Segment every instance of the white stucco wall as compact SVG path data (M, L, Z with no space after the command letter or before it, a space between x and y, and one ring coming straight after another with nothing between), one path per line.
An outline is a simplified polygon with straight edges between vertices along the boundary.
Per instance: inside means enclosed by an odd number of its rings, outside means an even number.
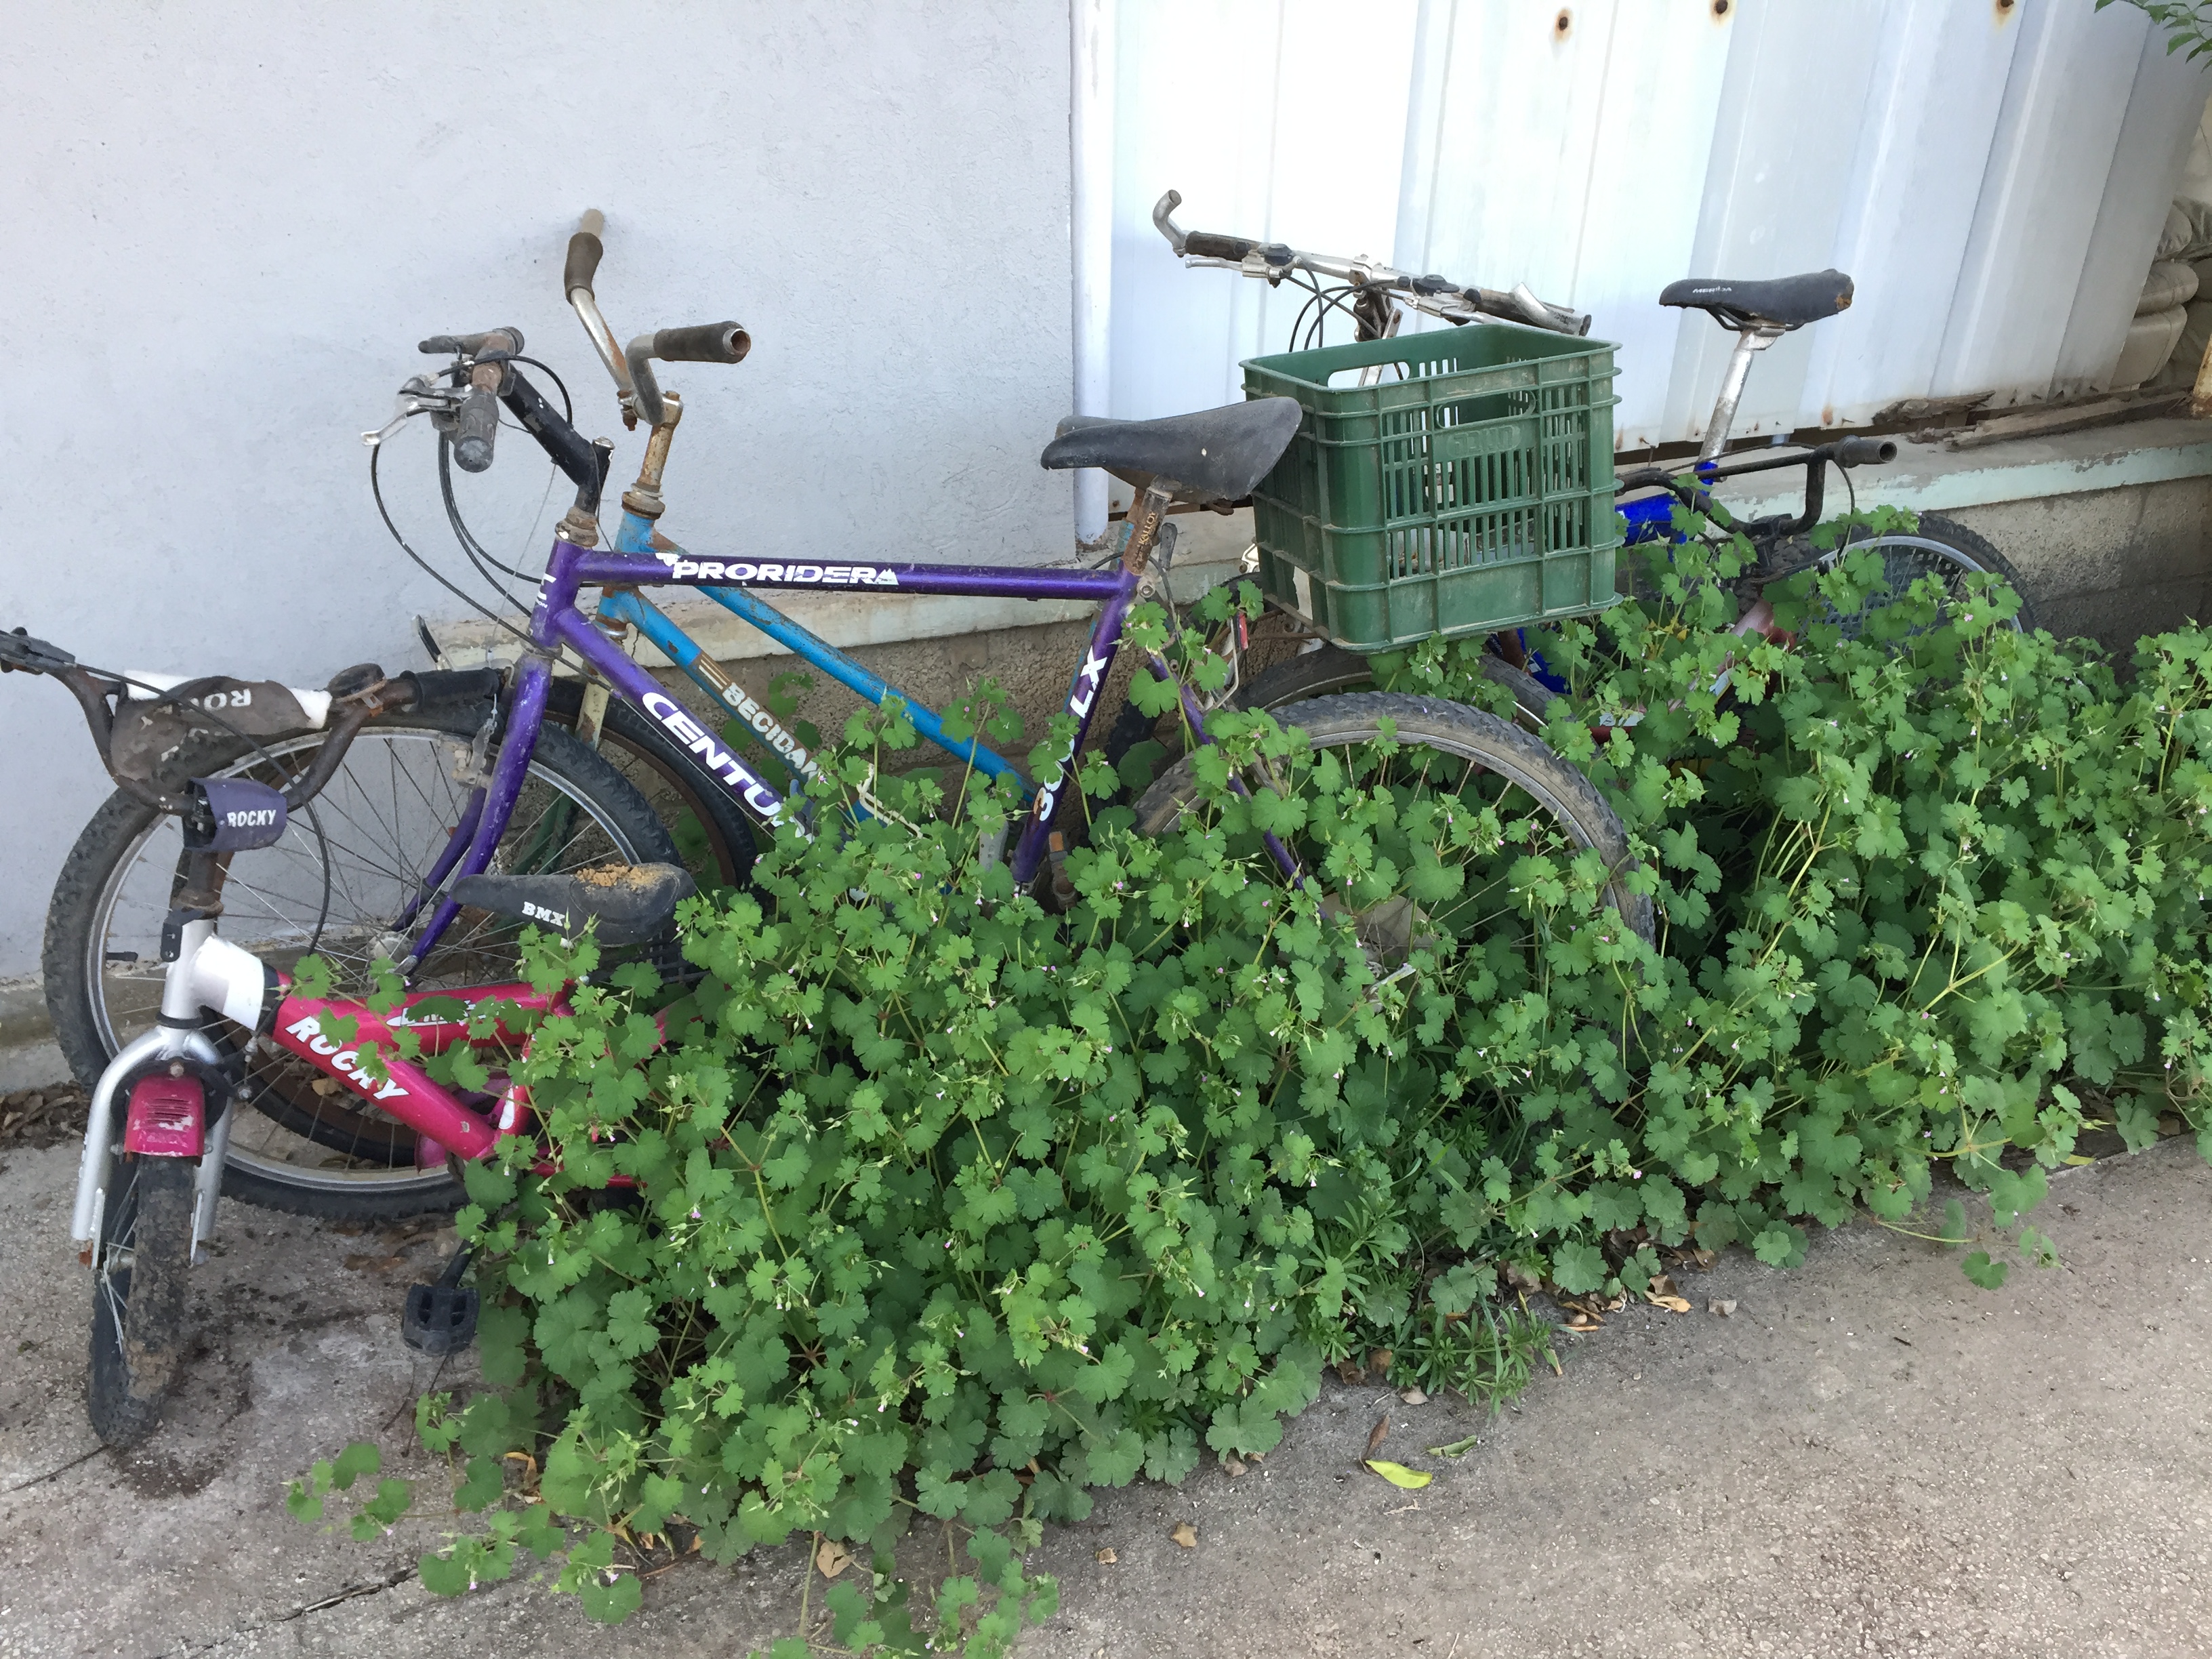
M18 0L0 64L7 164L1 170L0 438L15 497L0 617L102 665L275 676L314 685L351 661L418 665L409 617L451 617L459 607L405 562L374 515L360 431L382 424L422 336L514 324L570 383L586 434L617 437L617 484L634 472L640 440L619 430L611 390L558 290L564 239L586 205L609 218L598 294L617 333L734 317L752 331L752 356L739 368L669 367L662 382L687 393L664 525L687 546L752 553L1044 560L1071 552L1070 482L1035 460L1071 398L1067 142L1069 26L1066 1L869 0L867 4L449 5L75 4ZM47 894L70 842L107 788L70 699L50 682L0 682L0 977L34 969ZM471 516L495 550L538 560L562 504L533 445L509 430L493 474L462 483ZM386 453L386 493L421 551L459 563L437 507L429 434L421 422Z

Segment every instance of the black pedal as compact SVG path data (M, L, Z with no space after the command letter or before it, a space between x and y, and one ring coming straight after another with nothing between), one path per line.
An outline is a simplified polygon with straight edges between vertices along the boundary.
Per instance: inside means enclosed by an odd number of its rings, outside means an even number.
M403 1307L402 1336L410 1346L426 1353L442 1356L464 1349L473 1341L478 1322L481 1298L475 1288L459 1284L471 1256L465 1247L457 1252L435 1284L416 1283L409 1287Z

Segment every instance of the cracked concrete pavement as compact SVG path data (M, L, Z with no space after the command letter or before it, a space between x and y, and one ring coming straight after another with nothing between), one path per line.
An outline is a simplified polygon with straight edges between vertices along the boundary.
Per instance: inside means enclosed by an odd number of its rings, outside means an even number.
M2212 1430L2203 1381L2212 1353L2212 1177L2185 1140L2060 1176L2039 1221L2056 1235L2063 1262L1986 1294L1966 1283L1951 1255L1863 1224L1817 1240L1803 1268L1778 1274L1736 1253L1684 1285L1698 1312L1628 1310L1591 1334L1561 1338L1565 1369L1494 1420L1456 1401L1407 1407L1381 1388L1331 1385L1273 1455L1237 1480L1209 1463L1176 1490L1146 1484L1103 1494L1086 1522L1051 1529L1033 1565L1061 1577L1060 1613L1022 1641L1030 1659L1159 1659L1184 1655L1638 1656L2182 1656L2212 1652ZM0 1352L0 1656L371 1653L402 1659L510 1646L544 1656L737 1655L796 1628L804 1553L761 1550L732 1571L688 1563L653 1580L639 1615L611 1631L588 1624L573 1601L519 1582L443 1601L415 1582L412 1564L451 1522L413 1517L374 1545L295 1524L283 1510L284 1480L356 1437L380 1439L390 1473L423 1473L408 1404L438 1370L398 1340L399 1292L437 1258L447 1236L429 1227L356 1233L226 1204L221 1258L196 1277L202 1351L163 1430L128 1457L97 1449L81 1400L88 1283L63 1240L73 1150L0 1152L0 1296L14 1316ZM1431 1487L1405 1493L1357 1468L1371 1424L1389 1414L1384 1455L1437 1473ZM1424 1450L1473 1432L1481 1443L1458 1461ZM1195 1549L1170 1540L1181 1521L1196 1525ZM467 1384L458 1362L438 1386Z

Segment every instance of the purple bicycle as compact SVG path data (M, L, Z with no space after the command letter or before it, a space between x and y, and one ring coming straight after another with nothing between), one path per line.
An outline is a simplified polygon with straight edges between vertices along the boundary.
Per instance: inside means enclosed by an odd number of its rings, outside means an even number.
M1152 422L1070 418L1042 454L1047 468L1106 468L1137 492L1118 558L1106 569L906 563L847 554L799 563L694 552L662 535L665 475L684 404L658 384L656 362L739 363L750 340L734 323L663 330L618 343L595 300L601 223L591 214L570 241L564 291L614 381L624 420L647 428L643 459L608 547L599 526L613 447L588 440L532 383L519 329L425 340L447 367L409 380L392 427L423 416L438 432L440 462L477 472L493 465L503 410L574 485L509 668L398 677L352 670L325 692L88 670L55 652L11 648L10 665L62 674L79 696L119 787L72 850L49 913L47 992L63 1048L89 1087L178 1018L177 894L196 854L191 824L218 784L252 784L295 802L272 835L227 850L212 899L228 941L282 972L311 952L331 963L338 997L366 994L379 962L395 964L412 991L461 994L516 979L520 927L538 913L490 901L471 878L557 884L576 870L684 863L705 887L743 881L756 841L806 804L799 787L816 762L769 706L708 659L643 593L668 586L704 592L875 706L891 706L963 766L1007 781L1020 805L1011 846L986 840L976 854L1051 899L1054 837L1073 829L1072 779L1135 606L1162 599L1174 508L1242 499L1274 464L1299 424L1296 404L1269 398ZM1460 804L1513 827L1514 841L1445 902L1376 889L1353 905L1378 936L1501 925L1516 909L1513 859L1595 852L1609 902L1648 939L1651 903L1626 881L1633 863L1620 823L1580 773L1511 722L1436 698L1370 692L1304 701L1293 717L1314 750L1339 757L1347 786ZM772 608L764 592L826 587L861 594L922 593L1091 601L1099 613L1070 679L1054 759L1032 776ZM250 1201L326 1217L386 1217L452 1206L461 1196L441 1146L330 1067L208 1016L209 1040L238 1063L242 1109L226 1114L222 1189ZM1186 755L1134 803L1139 830L1166 830L1201 797L1195 757L1243 679L1243 629L1228 626L1226 686L1202 691L1152 653L1144 665L1180 709ZM639 639L650 640L699 687L715 715L704 716L633 659ZM1318 826L1269 848L1288 882L1327 861ZM1409 844L1394 854L1399 878L1434 863L1436 851ZM705 835L706 854L686 858L666 818Z

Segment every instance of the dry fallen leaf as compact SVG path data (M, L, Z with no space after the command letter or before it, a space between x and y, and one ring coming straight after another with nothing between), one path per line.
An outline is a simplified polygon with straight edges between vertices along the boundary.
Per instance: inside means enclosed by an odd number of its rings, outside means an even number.
M1172 1529L1170 1534L1171 1540L1184 1549L1195 1548L1198 1540L1197 1529L1189 1522L1182 1522Z
M1647 1287L1646 1293L1648 1298L1656 1302L1661 1298L1678 1294L1669 1274L1662 1273L1652 1277Z
M1335 1369L1341 1382L1348 1385L1356 1385L1364 1379L1364 1368L1353 1359L1346 1358L1337 1363Z
M1699 1248L1692 1252L1692 1259L1700 1270L1709 1269L1717 1258L1717 1252L1708 1249Z
M1427 1402L1428 1397L1423 1389L1417 1386L1403 1391L1401 1396L1401 1401L1407 1405L1419 1405Z
M1626 1295L1621 1292L1602 1304L1604 1310L1610 1312L1621 1310L1626 1304Z
M1243 1475L1246 1471L1245 1464L1236 1456L1232 1455L1222 1460L1222 1467L1225 1474L1232 1478Z
M1395 1359L1395 1351L1387 1347L1378 1347L1372 1350L1368 1358L1369 1369L1378 1373L1386 1373Z
M814 1564L824 1577L835 1578L849 1565L851 1558L845 1547L836 1540L825 1538L819 1542Z
M1709 1312L1720 1316L1732 1316L1736 1310L1737 1303L1733 1300L1717 1300L1709 1301Z
M1569 1310L1566 1326L1572 1330L1582 1331L1597 1328L1603 1325L1603 1321L1579 1308Z
M1686 1298L1674 1295L1650 1297L1652 1304L1677 1314L1686 1314L1692 1311L1692 1304Z
M1386 1414L1378 1418L1371 1429L1367 1441L1364 1455L1370 1456L1380 1447L1389 1432L1389 1420Z
M1115 1550L1109 1547L1099 1548L1096 1553L1095 1559L1100 1565L1115 1565L1118 1559Z
M1365 1467L1395 1486L1406 1490L1417 1490L1425 1486L1432 1481L1433 1476L1428 1473L1414 1471L1395 1462L1370 1459L1365 1462Z
M1526 1292L1534 1292L1540 1287L1540 1281L1538 1275L1523 1265L1516 1262L1509 1262L1504 1267L1503 1272L1507 1283L1515 1289Z

